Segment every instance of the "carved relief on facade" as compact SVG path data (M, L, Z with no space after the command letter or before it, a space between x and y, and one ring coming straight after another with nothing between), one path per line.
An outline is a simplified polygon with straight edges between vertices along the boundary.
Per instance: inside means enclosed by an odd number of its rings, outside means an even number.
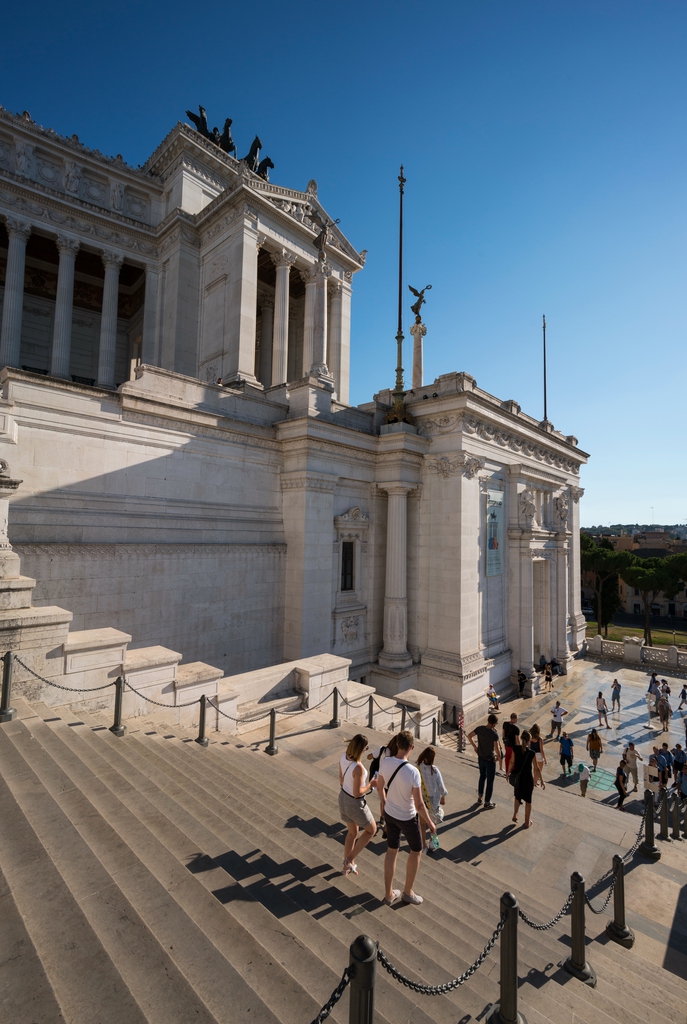
M536 513L536 497L535 492L529 489L526 489L520 493L518 502L519 508L520 518L525 521L528 525L532 525L534 521Z
M429 436L433 436L437 434L447 434L457 429L462 418L460 414L448 414L430 418L422 419L419 425L419 430L422 435Z
M19 141L15 143L15 172L19 175L24 176L28 176L32 154L32 148L27 144Z
M554 499L553 506L555 524L564 529L567 526L569 514L569 499L564 493Z
M451 458L444 456L425 459L429 468L446 480L452 474L461 470L467 479L473 479L479 470L484 469L486 459L472 456L464 452L460 452Z
M72 161L68 161L66 166L65 181L65 188L67 192L78 195L81 186L82 174L81 170L76 163Z
M579 487L571 486L568 489L571 498L576 505L584 493L584 489Z
M357 642L359 638L359 616L348 616L340 622L340 630L344 644L351 644Z

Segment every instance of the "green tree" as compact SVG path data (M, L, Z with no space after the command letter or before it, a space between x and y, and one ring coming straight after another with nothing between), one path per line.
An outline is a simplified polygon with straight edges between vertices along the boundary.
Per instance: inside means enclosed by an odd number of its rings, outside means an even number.
M627 585L635 588L639 591L644 607L644 638L647 646L652 646L651 623L651 605L662 592L667 599L673 598L683 586L681 579L685 567L682 554L665 558L639 558L635 557L632 564L620 572L621 577Z
M620 602L618 590L618 576L625 578L622 573L631 566L636 559L632 553L624 551L616 552L610 546L598 545L583 535L581 539L581 570L590 574L594 595L593 605L600 631L604 624L607 632L607 626ZM610 594L606 600L606 590Z

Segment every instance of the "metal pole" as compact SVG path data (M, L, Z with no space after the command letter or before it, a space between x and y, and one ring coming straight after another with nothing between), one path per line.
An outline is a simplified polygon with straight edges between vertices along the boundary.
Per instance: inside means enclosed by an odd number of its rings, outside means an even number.
M638 848L638 852L649 859L656 860L660 859L661 853L655 844L654 833L654 813L653 794L647 789L644 796L645 812L645 838Z
M547 372L546 349L546 324L545 315L543 315L543 372L544 394L544 421L548 421L547 410Z
M501 915L506 915L506 921L500 937L500 999L490 1010L486 1019L489 1024L527 1024L525 1017L518 1010L518 955L517 938L518 916L518 903L513 893L507 892L501 897L500 904Z
M269 742L265 752L270 755L275 755L279 752L275 742L276 728L276 711L273 707L270 711L270 731Z
M671 840L668 828L668 795L667 790L663 790L662 800L660 805L659 814L660 828L658 838L663 841L670 842Z
M672 816L672 837L673 841L683 841L680 832L680 804L678 792L673 793Z
M405 731L406 727L406 718L407 710L405 705L402 705L401 714L401 731Z
M368 728L372 730L374 723L374 699L371 693L368 700Z
M631 948L635 940L634 932L626 925L625 914L624 881L624 864L622 858L618 855L613 856L613 870L615 878L614 899L614 919L606 925L606 932L609 938L627 948Z
M206 736L206 696L204 693L200 699L199 730L198 736L195 741L196 743L205 748L208 746L209 742Z
M3 665L2 694L0 706L0 723L4 723L13 720L16 716L16 709L10 707L14 657L13 652L7 651L3 656Z
M453 727L456 728L458 727L457 716L457 709L456 705L453 705Z
M114 716L114 720L113 725L109 729L115 736L120 737L126 733L126 728L122 723L123 694L124 690L124 676L120 675L115 682L116 689L115 693Z
M350 985L349 1024L374 1024L374 990L376 977L377 945L371 938L365 935L359 935L350 946L350 966L352 971Z
M437 745L438 725L438 715L432 720L432 745L435 746Z
M332 694L333 700L332 718L330 722L330 728L336 728L340 727L339 714L339 692L337 687L334 687Z
M583 878L577 871L571 875L571 887L574 892L571 909L571 955L562 962L560 966L579 980L592 987L596 987L597 979L594 969L586 960L585 925L585 883Z

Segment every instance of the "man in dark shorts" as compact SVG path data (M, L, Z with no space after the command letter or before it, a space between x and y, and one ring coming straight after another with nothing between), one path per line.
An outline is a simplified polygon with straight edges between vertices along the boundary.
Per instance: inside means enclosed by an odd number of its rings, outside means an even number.
M491 801L497 760L501 771L503 765L501 748L498 734L495 727L498 722L497 716L491 713L488 717L486 726L479 726L468 734L468 738L478 756L479 771L478 796L477 803L481 804L484 797L486 810L493 808L497 805Z
M386 824L387 838L387 850L384 867L385 881L385 904L390 906L400 897L404 903L420 905L424 899L413 891L413 885L418 871L422 853L422 838L419 817L426 823L431 834L436 833L436 826L432 821L422 796L420 770L407 761L414 744L412 734L406 730L396 736L398 756L385 758L380 767L378 790L382 815ZM404 892L393 888L394 876L402 834L408 842L410 849L407 866Z
M505 757L505 770L506 778L510 773L514 758L514 750L520 730L517 724L518 717L516 713L511 713L509 722L504 722L502 729Z

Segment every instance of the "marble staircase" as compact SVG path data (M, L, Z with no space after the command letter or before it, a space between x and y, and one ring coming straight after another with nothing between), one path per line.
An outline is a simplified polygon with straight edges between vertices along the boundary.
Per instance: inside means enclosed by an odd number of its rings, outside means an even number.
M544 922L558 910L566 895L527 876L521 856L513 862L515 883L481 869L461 827L442 826L442 850L423 861L416 889L426 898L421 908L381 904L384 842L377 837L359 859L359 876L341 876L342 829L337 820L337 763L347 731L322 729L282 736L278 758L266 757L259 743L248 745L243 737L215 736L205 751L192 742L193 733L177 725L169 729L142 716L128 721L128 733L120 739L109 733L110 715L19 701L17 719L0 727L0 878L3 926L0 930L0 1017L16 1024L158 1024L279 1022L309 1024L335 987L348 960L348 946L360 932L377 939L387 955L406 975L431 984L446 981L472 963L495 927L501 892L512 887L530 917ZM641 954L603 941L604 918L588 920L589 955L599 978L596 990L580 984L555 966L568 952L568 919L543 934L520 927L520 1008L530 1024L644 1024L649 1018L684 1024L685 981ZM480 1019L498 996L498 946L482 968L454 994L429 998L405 989L378 968L376 1021L451 1024ZM440 749L438 759L455 806L468 802L475 787L474 765ZM576 815L589 817L588 834L598 835L610 810L577 800ZM349 1012L346 993L331 1017L343 1024ZM483 832L494 828L493 810L478 820Z

